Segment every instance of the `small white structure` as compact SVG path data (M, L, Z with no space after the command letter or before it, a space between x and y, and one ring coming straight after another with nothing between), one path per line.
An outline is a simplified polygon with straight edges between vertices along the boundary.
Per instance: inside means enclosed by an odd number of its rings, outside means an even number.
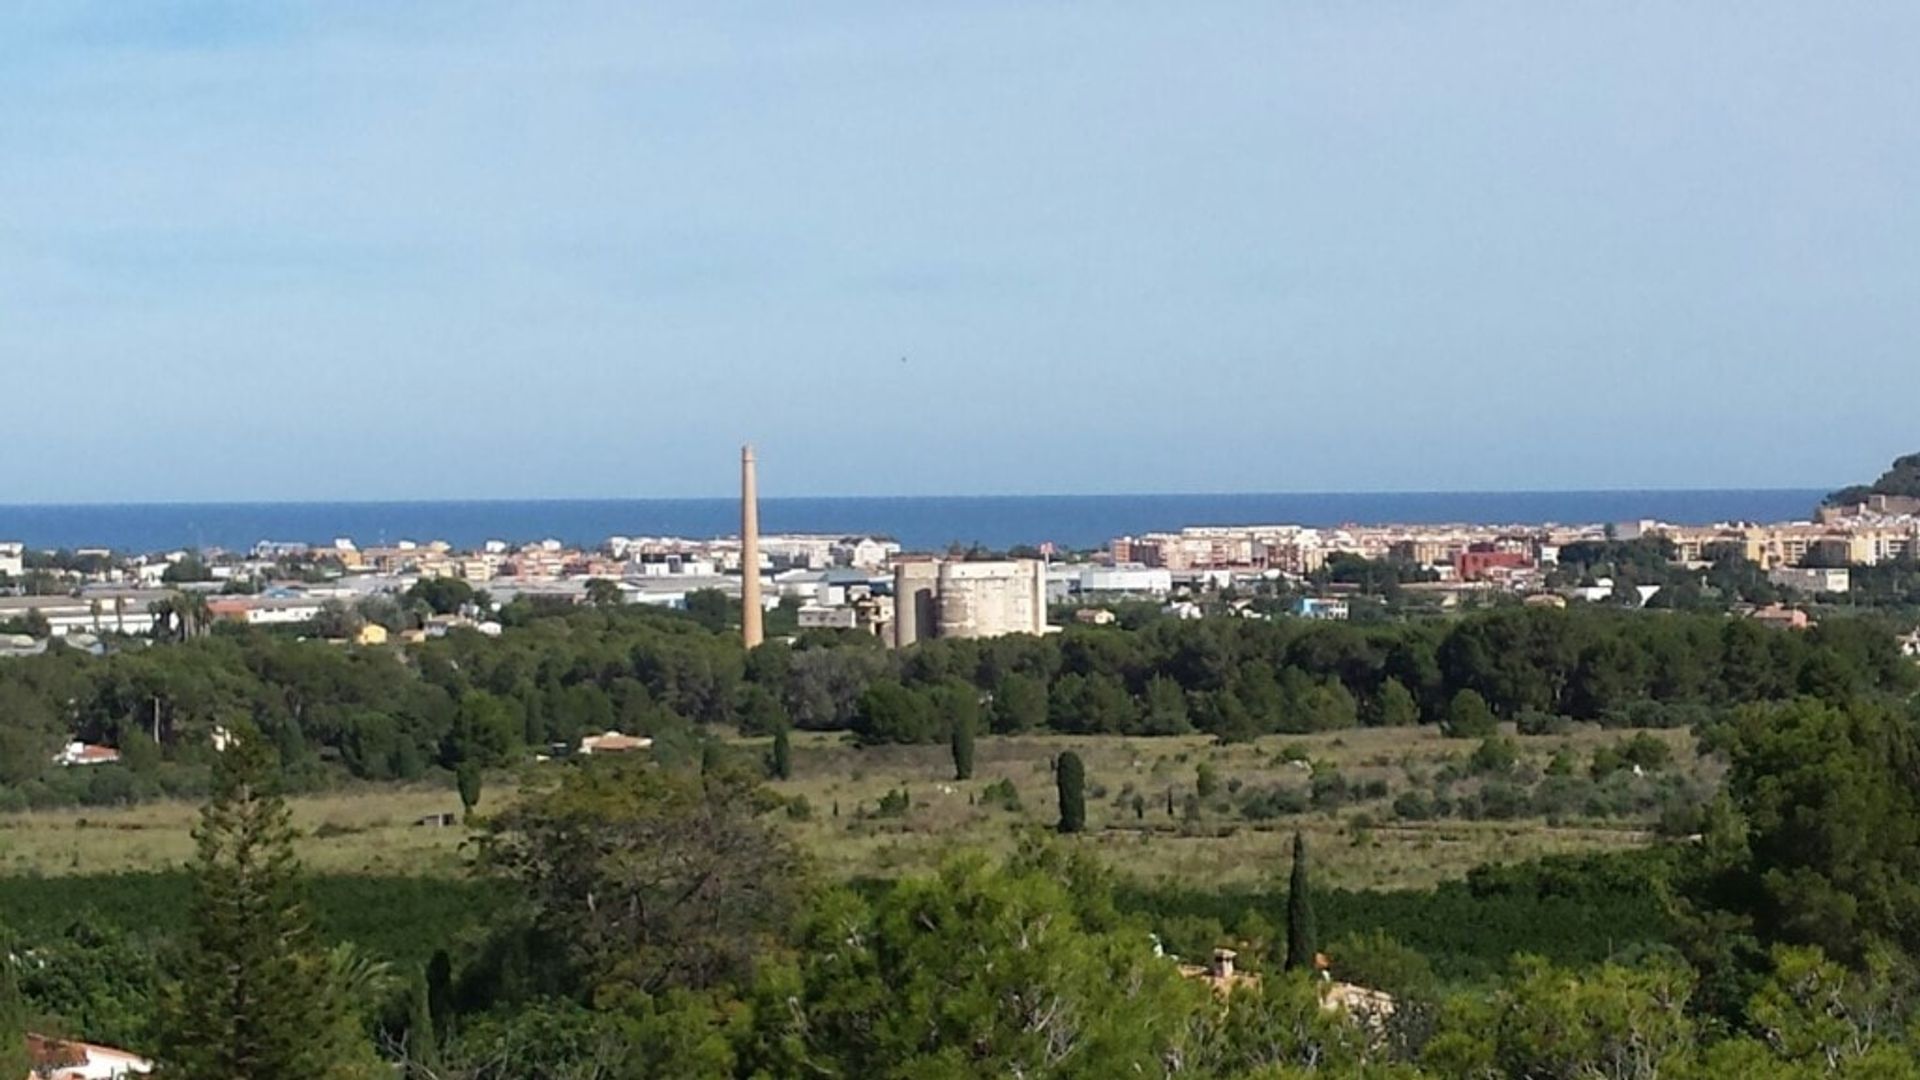
M610 730L602 734L582 737L578 752L583 755L628 753L650 748L653 739L642 736L629 736L619 732Z
M1302 597L1295 601L1294 612L1296 616L1306 619L1328 621L1344 621L1350 617L1350 606L1347 600L1338 598L1318 597Z
M88 766L117 763L120 758L119 750L107 746L74 741L66 744L62 751L54 756L53 762L63 767Z
M32 1069L32 1077L50 1080L119 1080L126 1077L147 1075L153 1073L153 1063L133 1053L110 1047L29 1034L27 1040Z

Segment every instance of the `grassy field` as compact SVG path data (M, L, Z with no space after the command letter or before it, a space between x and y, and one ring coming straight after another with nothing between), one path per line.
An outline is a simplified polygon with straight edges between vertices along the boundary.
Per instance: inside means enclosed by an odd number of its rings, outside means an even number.
M836 877L889 876L931 868L957 846L1004 852L1026 831L1050 827L1057 819L1052 757L1070 747L1087 762L1089 832L1079 839L1127 875L1144 883L1244 886L1267 884L1285 875L1292 831L1304 831L1316 854L1316 878L1331 888L1418 888L1461 877L1474 866L1556 853L1613 850L1647 843L1649 820L1395 821L1391 797L1464 760L1476 745L1423 729L1360 729L1219 747L1203 737L1153 738L1039 736L979 739L974 779L955 783L945 746L854 748L837 735L796 735L793 778L773 785L783 796L804 799L809 815L786 823L828 874ZM415 825L427 815L459 810L450 789L373 788L292 799L301 857L316 873L446 877L461 871L464 829ZM46 811L0 816L0 874L57 876L169 869L191 858L195 806L165 803L113 810ZM1250 822L1234 809L1235 791L1247 787L1304 794L1315 772L1337 771L1350 785L1383 784L1387 793L1324 809ZM1629 733L1582 730L1567 735L1521 738L1522 770L1537 770L1558 750L1585 765L1595 750ZM1674 750L1674 769L1711 784L1711 765L1694 759L1689 734L1654 732ZM1220 790L1197 810L1187 805L1203 760L1217 775ZM1019 809L989 802L989 787L1005 781L1017 792ZM895 790L906 792L910 806L901 814L877 814L881 799ZM491 783L481 805L483 813L511 796L505 778ZM741 741L746 752L763 753L765 742ZM1286 760L1305 754L1312 767Z
M458 848L466 832L459 827L435 828L413 824L427 815L460 811L459 799L452 790L370 786L354 791L291 798L293 821L301 836L297 851L309 869L325 874L442 875L459 872L463 860ZM0 816L0 874L59 876L166 870L180 866L192 858L194 843L191 833L198 816L198 805L180 802L159 802L124 808L39 811Z
M1005 852L1029 829L1051 826L1059 817L1050 760L1062 750L1074 749L1087 765L1088 832L1080 838L1126 875L1144 882L1241 886L1269 883L1286 875L1292 832L1302 831L1315 851L1317 880L1335 888L1418 888L1461 877L1474 866L1559 853L1615 850L1648 843L1651 820L1394 821L1391 796L1472 753L1476 742L1444 739L1433 729L1355 729L1314 736L1269 737L1250 744L1216 746L1206 737L1153 738L1040 736L979 740L973 780L955 783L948 749L934 746L855 748L832 736L794 740L794 779L772 785L785 795L804 797L812 816L792 826L829 874L890 876L930 868L956 845ZM1356 786L1373 780L1388 785L1387 797L1251 822L1231 809L1232 789L1245 786L1306 791L1313 772L1331 769ZM1523 766L1539 767L1557 751L1566 750L1584 766L1594 750L1633 733L1584 730L1567 735L1519 738ZM1714 783L1710 764L1694 759L1691 736L1682 730L1652 733L1674 750L1674 770ZM1186 806L1203 760L1215 771L1221 789L1194 818ZM1019 811L985 804L986 789L1004 779L1019 793ZM910 807L899 816L876 816L877 803L891 790L907 791ZM1286 761L1303 750L1313 768ZM1136 817L1132 795L1140 794L1143 812Z

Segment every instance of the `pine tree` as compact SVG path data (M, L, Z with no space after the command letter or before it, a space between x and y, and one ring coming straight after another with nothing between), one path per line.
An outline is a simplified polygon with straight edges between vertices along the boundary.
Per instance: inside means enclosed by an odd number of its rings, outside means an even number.
M1317 951L1317 935L1311 898L1306 847L1303 836L1296 831L1293 840L1292 865L1288 894L1287 925L1287 945L1284 966L1287 970L1312 969Z
M424 972L412 981L405 1038L406 1058L408 1065L408 1080L433 1080L439 1069L438 1039L432 1014L427 976Z
M294 832L286 805L274 789L277 768L273 750L256 730L241 731L215 765L212 794L197 826L191 922L178 985L169 1001L160 1057L168 1072L198 1080L309 1080L367 1075L356 1070L371 1058L347 1001L335 986L325 954L317 947L301 900L299 870L291 848Z
M782 726L775 731L769 763L769 772L775 779L786 780L791 778L792 770L790 738L787 727Z
M1482 738L1496 733L1498 729L1497 721L1485 698L1474 689L1462 689L1450 700L1442 724L1443 735L1455 738Z
M1084 796L1085 776L1083 763L1076 753L1068 751L1061 754L1056 767L1059 809L1059 819L1058 830L1063 833L1078 833L1084 831L1086 818Z
M1392 727L1409 726L1419 723L1420 713L1418 703L1405 685L1396 678L1388 678L1369 701L1363 720L1367 725Z
M31 1073L32 1063L26 1039L28 1019L26 1006L18 985L13 960L4 949L0 949L0 1078L25 1078Z
M955 779L963 781L971 779L974 771L974 725L970 719L961 717L954 720L951 733L951 750Z

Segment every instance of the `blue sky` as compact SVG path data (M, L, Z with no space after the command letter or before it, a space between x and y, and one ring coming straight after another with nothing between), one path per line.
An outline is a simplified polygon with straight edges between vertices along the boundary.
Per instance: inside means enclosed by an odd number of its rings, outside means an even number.
M1828 485L1873 476L1895 454L1920 448L1920 63L1920 4L1653 3L777 4L97 4L46 2L0 8L0 382L10 403L0 501L702 495L728 491L740 441L759 442L768 494L1415 490Z

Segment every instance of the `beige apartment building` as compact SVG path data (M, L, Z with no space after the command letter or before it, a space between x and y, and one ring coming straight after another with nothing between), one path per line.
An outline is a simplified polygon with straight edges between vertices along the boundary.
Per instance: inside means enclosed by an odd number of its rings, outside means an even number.
M1662 536L1674 545L1676 561L1691 564L1710 562L1731 549L1765 569L1796 567L1813 557L1828 565L1873 565L1920 553L1920 520L1844 527L1833 524L1793 523L1762 525L1729 525L1698 527L1660 526L1647 530L1648 534Z

